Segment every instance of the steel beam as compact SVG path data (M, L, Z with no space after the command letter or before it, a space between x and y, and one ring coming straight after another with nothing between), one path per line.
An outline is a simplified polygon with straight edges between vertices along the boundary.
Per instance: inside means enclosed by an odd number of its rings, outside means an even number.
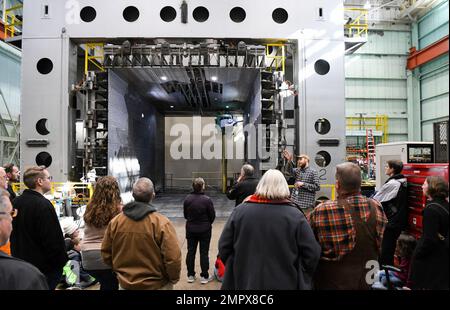
M417 51L415 47L410 48L410 55L407 61L407 67L409 70L413 70L436 58L449 52L449 36L447 36L427 47L421 50Z

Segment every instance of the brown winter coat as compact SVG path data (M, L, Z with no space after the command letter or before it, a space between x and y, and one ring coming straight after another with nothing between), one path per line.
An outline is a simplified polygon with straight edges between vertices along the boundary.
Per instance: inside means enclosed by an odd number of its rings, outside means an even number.
M133 202L125 206L122 213L115 217L109 224L105 233L101 251L104 262L112 267L113 271L116 272L120 286L125 289L143 290L148 289L159 289L169 283L179 282L181 266L181 252L174 226L166 217L158 213L154 207L149 204Z

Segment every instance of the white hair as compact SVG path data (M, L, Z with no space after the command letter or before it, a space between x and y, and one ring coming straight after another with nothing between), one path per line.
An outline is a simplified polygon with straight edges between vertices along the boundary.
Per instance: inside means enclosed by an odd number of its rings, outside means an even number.
M283 174L279 171L274 169L269 169L263 176L257 186L255 194L263 198L277 200L290 198L290 193L288 185L286 180Z
M138 179L133 186L133 196L136 201L140 202L149 203L154 197L154 186L152 181L148 178L143 177Z
M10 196L8 192L4 189L0 188L0 212L4 212L6 211L8 207L9 197Z

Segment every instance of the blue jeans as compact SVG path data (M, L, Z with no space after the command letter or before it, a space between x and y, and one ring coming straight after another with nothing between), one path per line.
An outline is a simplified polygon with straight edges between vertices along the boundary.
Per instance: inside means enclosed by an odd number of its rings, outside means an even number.
M394 275L394 272L390 271L389 272L389 279L391 283L394 287L399 287L403 285L403 282L399 278ZM386 287L387 285L386 272L385 270L381 270L379 273L379 281Z

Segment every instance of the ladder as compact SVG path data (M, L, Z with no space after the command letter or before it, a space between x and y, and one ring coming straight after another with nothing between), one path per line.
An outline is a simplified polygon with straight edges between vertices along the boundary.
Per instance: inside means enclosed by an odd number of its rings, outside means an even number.
M375 178L375 146L373 133L373 129L369 128L370 129L366 129L366 140L367 156L368 176L370 178Z

